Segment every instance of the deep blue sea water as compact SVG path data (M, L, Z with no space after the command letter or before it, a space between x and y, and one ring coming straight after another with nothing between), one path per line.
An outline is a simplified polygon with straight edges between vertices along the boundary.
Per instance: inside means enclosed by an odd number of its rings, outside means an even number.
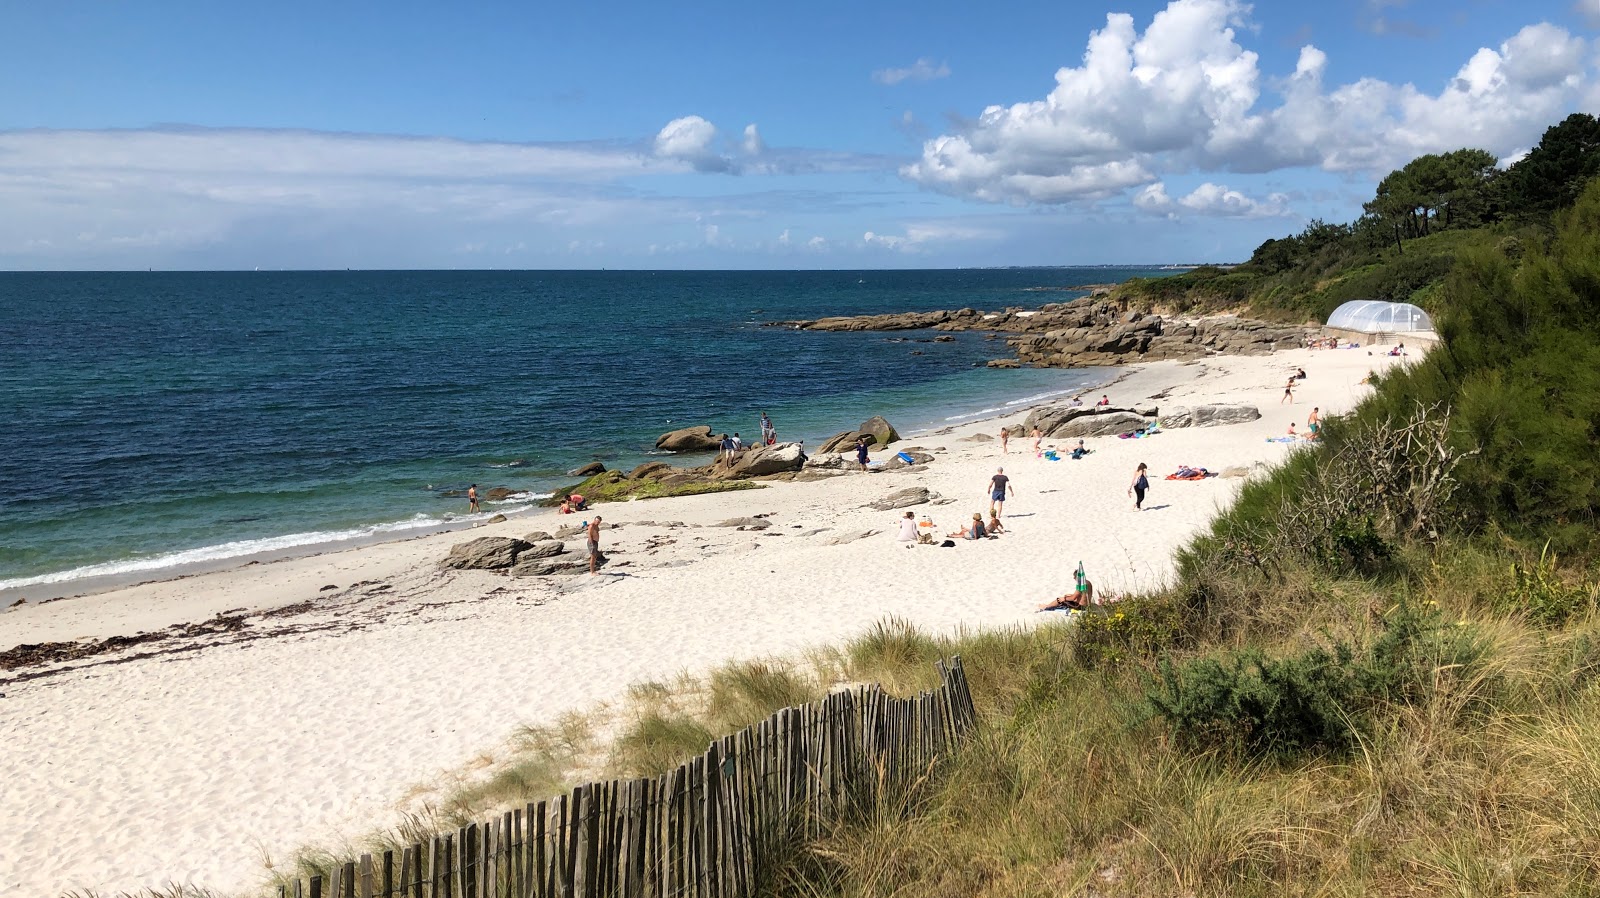
M539 494L572 482L563 472L593 459L623 470L649 458L657 434L697 423L751 437L765 409L783 439L817 439L882 413L905 433L935 427L1014 403L1098 383L1104 371L994 370L974 366L1007 353L1005 345L965 332L952 343L893 342L917 334L815 333L759 326L765 320L964 307L994 309L1069 299L1079 294L1041 291L1157 273L1123 268L836 272L432 272L0 273L0 595L61 594L102 574L158 576L181 565L391 533L397 536L465 518L465 500L444 495L473 483Z

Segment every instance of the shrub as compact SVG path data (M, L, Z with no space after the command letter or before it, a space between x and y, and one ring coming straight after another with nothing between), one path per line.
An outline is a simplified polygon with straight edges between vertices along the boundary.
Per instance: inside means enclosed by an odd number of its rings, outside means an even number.
M1533 563L1515 562L1511 569L1512 588L1502 594L1497 610L1522 615L1534 624L1549 627L1560 627L1577 615L1594 607L1595 587L1586 583L1570 583L1558 573L1556 557L1547 544Z
M1363 647L1338 640L1287 657L1271 658L1257 648L1241 649L1220 658L1201 658L1178 664L1164 657L1155 680L1144 692L1149 712L1166 721L1177 744L1194 751L1221 750L1253 757L1288 756L1312 750L1340 751L1349 748L1375 709L1389 703L1411 704L1421 701L1435 688L1437 671L1450 667L1459 679L1463 671L1476 667L1484 652L1474 635L1443 623L1437 610L1418 610L1405 603L1384 617L1380 634Z
M1179 643L1184 632L1184 611L1175 594L1169 593L1124 600L1105 610L1078 615L1072 641L1073 659L1087 670L1121 665L1131 660L1153 657Z

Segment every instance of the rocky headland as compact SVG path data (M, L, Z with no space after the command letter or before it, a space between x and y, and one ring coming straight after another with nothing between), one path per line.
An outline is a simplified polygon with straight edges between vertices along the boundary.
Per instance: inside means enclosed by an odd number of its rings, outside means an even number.
M1259 355L1303 345L1306 329L1233 316L1178 318L1131 310L1124 304L1096 295L1064 303L1047 304L1034 309L1010 308L999 311L966 309L838 317L776 322L771 325L818 331L901 331L906 330L981 331L1016 335L1005 340L1017 357L992 360L990 366L1082 367L1115 365L1143 361L1196 359L1214 355Z

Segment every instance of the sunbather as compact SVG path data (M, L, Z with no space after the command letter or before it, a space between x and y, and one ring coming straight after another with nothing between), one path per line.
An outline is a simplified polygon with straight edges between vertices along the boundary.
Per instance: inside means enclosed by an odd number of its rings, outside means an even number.
M1080 593L1074 590L1039 607L1038 611L1061 610L1083 610L1093 603L1093 586L1092 581L1084 580L1084 591Z

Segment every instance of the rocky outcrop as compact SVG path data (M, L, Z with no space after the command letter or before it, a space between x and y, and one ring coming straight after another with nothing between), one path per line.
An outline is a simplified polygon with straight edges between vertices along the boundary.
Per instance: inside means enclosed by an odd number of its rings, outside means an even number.
M931 502L937 495L924 487L911 487L892 492L864 507L880 511L887 511Z
M853 448L860 435L860 430L851 430L838 433L824 440L817 450L818 454L842 453Z
M628 473L628 479L637 480L651 478L658 478L675 470L672 466L665 462L655 461L641 464Z
M1140 429L1149 425L1150 420L1133 412L1119 411L1096 415L1078 417L1056 428L1053 435L1059 438L1077 438L1115 435Z
M1204 427L1237 424L1259 419L1262 415L1257 407L1246 405L1223 405L1219 404L1188 407L1177 407L1170 409L1158 418L1161 427L1169 429L1188 427Z
M769 446L760 446L735 455L732 460L719 460L712 468L712 476L722 479L739 479L776 474L800 470L806 460L798 443L780 443Z
M505 487L494 487L484 492L483 497L484 501L503 501L520 492L520 491Z
M859 432L872 438L875 444L879 446L885 446L900 439L900 435L888 421L881 416L875 416L862 423Z
M1025 364L1043 367L1074 367L1123 364L1127 362L1172 359L1195 359L1215 354L1257 355L1302 344L1306 329L1231 316L1179 319L1137 312L1097 295L1065 303L1048 304L1036 309L1009 308L999 312L981 312L973 309L820 319L780 324L811 330L849 331L858 330L894 331L911 329L976 330L1019 335L1006 340L1017 353L1017 360L996 359L988 363L989 368Z
M448 557L442 562L442 566L456 570L498 570L510 568L515 564L520 553L532 548L531 544L519 539L504 537L483 537L452 546Z
M579 467L567 472L567 476L582 477L587 477L606 472L606 468L602 463L595 461Z
M1036 426L1043 436L1053 438L1080 437L1119 433L1136 428L1120 427L1114 422L1138 421L1137 428L1149 423L1144 419L1156 416L1156 409L1095 406L1059 406L1039 408L1030 413L1020 431L1012 431L1017 437L1031 433ZM1093 419L1102 419L1095 423Z
M713 434L709 425L679 429L662 435L656 441L655 448L665 451L676 452L702 452L715 451L720 448L720 438Z

